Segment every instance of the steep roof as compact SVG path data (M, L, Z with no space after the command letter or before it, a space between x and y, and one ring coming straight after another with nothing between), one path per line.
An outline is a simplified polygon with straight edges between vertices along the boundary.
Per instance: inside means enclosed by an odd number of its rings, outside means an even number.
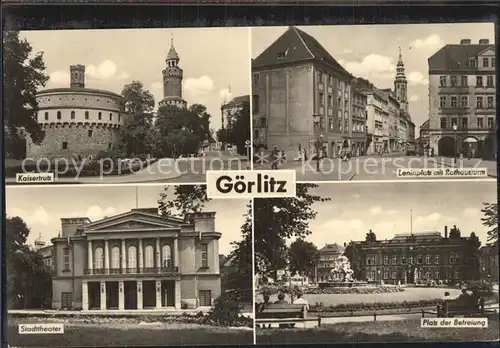
M252 68L261 68L273 65L295 63L310 60L327 64L340 72L353 78L351 74L341 66L315 38L303 31L295 27L289 27L287 31L276 40L266 49L252 61Z
M249 103L250 102L250 98L249 95L242 95L244 96L239 96L235 97L230 101L226 104L225 103L224 107L231 107L240 106L245 103Z
M166 60L179 60L179 56L175 48L172 42L172 44L167 55Z
M477 57L480 53L488 49L495 50L495 46L491 44L448 44L442 48L428 59L429 71L436 70L475 70L475 68L469 68L468 61L471 58Z
M341 245L334 243L336 244L327 244L322 248L318 251L321 252L340 253L344 253L344 249Z

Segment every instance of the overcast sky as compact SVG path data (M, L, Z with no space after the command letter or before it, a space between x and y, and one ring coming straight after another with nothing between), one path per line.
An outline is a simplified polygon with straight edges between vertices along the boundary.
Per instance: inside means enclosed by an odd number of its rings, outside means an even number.
M364 240L370 228L376 234L378 239L391 239L395 234L410 233L411 215L413 223L413 232L440 232L444 235L444 226L451 227L456 224L463 234L468 236L473 230L484 244L486 240L487 229L480 220L483 215L481 211L483 202L493 203L497 202L496 181L444 182L422 182L411 183L375 183L343 184L320 184L315 192L324 197L330 197L331 201L320 203L315 203L314 208L318 213L316 219L310 223L311 235L306 238L320 248L326 243L336 243L340 244L354 240Z
M494 24L487 23L473 24L461 24L368 25L358 26L312 26L298 27L317 39L336 60L353 75L368 79L379 88L393 88L393 83L400 46L402 51L408 82L408 98L410 102L409 108L411 116L416 126L416 137L421 124L428 119L428 58L446 44L459 44L461 39L468 38L474 43L478 43L479 39L489 39L490 43L494 43ZM289 27L261 27L252 29L252 57L256 58L261 52L275 41Z
M29 31L21 32L21 36L28 40L35 52L44 52L44 59L50 79L46 88L69 87L69 66L75 64L84 64L86 68L86 86L120 93L124 85L136 80L143 82L144 86L152 92L157 103L163 98L162 79L162 71L166 65L165 60L173 38L175 47L180 57L179 66L184 70L183 95L189 105L196 103L204 104L212 116L211 127L217 129L221 127L220 106L225 99L229 100L231 96L248 95L250 88L250 28L178 28L176 29L140 29Z
M31 230L28 241L30 245L40 234L44 241L49 242L51 238L56 237L61 229L61 218L68 217L88 217L93 221L101 219L105 216L110 216L123 213L135 208L138 201L138 208L158 207L159 193L164 191L164 186L138 186L136 191L136 186L92 186L86 185L69 187L60 186L44 187L29 187L11 186L6 189L6 211L8 217L21 216ZM226 201L222 200L213 200L207 203L204 211L211 211L216 212L216 230L222 234L219 244L220 253L226 255L232 250L231 242L241 240L241 227L244 222L243 214L247 212L247 199ZM136 192L138 198L136 202Z

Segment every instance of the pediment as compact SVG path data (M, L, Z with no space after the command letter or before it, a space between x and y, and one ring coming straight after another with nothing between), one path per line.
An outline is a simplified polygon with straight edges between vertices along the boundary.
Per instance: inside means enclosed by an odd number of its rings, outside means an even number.
M495 56L495 53L493 49L489 48L482 51L478 54L479 57L486 56Z
M118 231L116 230L124 231L128 230L132 231L137 230L174 229L181 229L182 223L176 220L169 220L160 216L156 216L151 214L146 214L138 212L130 212L127 213L99 220L85 226L85 233L113 231Z

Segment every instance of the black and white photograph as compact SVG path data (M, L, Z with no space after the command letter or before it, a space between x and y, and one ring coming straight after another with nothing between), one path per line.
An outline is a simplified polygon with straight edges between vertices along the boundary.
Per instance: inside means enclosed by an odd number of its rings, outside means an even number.
M494 23L466 23L460 24L363 25L349 26L252 27L252 113L253 169L296 169L298 181L369 180L392 180L404 177L454 177L479 178L496 177L496 108Z
M6 198L6 218L7 321L9 345L18 347L117 346L220 345L253 345L253 294L251 201L246 200L228 201L207 199L205 185L162 186L119 186L87 185L77 186L8 187ZM22 334L31 329L45 325L64 330L58 334Z
M250 28L221 28L134 29L13 31L4 34L4 74L6 155L5 168L7 184L45 183L50 182L70 184L100 184L156 182L204 183L206 170L248 169L250 153Z
M499 339L499 304L498 201L495 182L480 181L458 184L452 181L423 181L414 183L298 184L296 198L254 199L256 344L308 344L428 341L490 341ZM456 327L426 327L421 322L425 319L431 321L450 320ZM459 326L474 318L488 321L476 326Z

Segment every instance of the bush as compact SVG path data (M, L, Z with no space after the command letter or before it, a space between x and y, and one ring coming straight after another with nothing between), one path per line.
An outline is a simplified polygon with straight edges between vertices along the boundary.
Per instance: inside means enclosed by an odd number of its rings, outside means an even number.
M304 294L376 294L398 292L402 292L406 290L400 287L392 286L378 286L376 287L338 287L316 288L305 288L303 291Z
M214 305L213 307L205 318L204 323L209 325L232 326L246 326L253 327L253 320L245 317L240 314L243 307L238 292L231 292L229 293L225 293L220 296L214 301Z
M323 307L322 303L316 303L313 307L312 305L310 311L318 311L335 313L336 312L348 312L371 311L383 310L396 309L405 309L420 308L433 307L442 302L442 300L419 300L417 301L389 302L359 303L333 305L328 307Z

